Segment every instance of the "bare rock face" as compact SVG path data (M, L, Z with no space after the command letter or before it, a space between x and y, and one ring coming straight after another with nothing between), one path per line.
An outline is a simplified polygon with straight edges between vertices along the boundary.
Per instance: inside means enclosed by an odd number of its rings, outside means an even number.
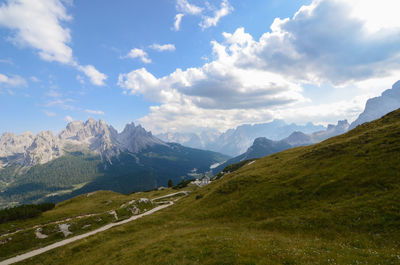
M118 144L121 148L133 153L136 153L148 146L152 146L157 144L162 145L167 145L163 141L153 136L151 132L148 132L143 128L139 125L135 127L134 123L129 123L131 124L127 124L123 131L118 135Z
M32 143L35 137L32 133L28 132L25 133L21 135L16 135L13 133L4 133L0 139L0 157L4 157L13 156L22 153L24 153L27 149Z
M56 137L49 131L40 133L36 136L29 132L18 136L11 133L5 133L0 139L0 156L2 164L13 163L17 163L23 166L32 166L38 164L43 164L60 157L70 151L81 151L88 152L100 155L103 161L111 162L113 157L117 157L123 151L135 153L139 152L148 146L161 145L167 145L140 126L136 126L132 123L125 126L124 132L119 133L111 126L109 126L102 120L97 121L92 118L85 122L79 121L70 122Z
M40 132L35 138L33 142L30 147L26 150L25 154L25 158L24 165L28 166L32 166L36 164L42 164L46 163L63 155L62 146L57 137L54 136L49 130L45 132Z
M322 141L327 139L344 133L348 131L350 126L350 125L347 120L340 120L342 121L338 121L337 125L331 125L333 124L328 125L328 126L327 130L313 133L312 135L313 143L321 142Z
M61 141L65 149L74 149L74 147L78 149L85 150L101 155L104 160L110 161L111 157L119 155L120 152L117 146L117 140L118 132L111 126L109 126L102 120L97 121L93 119L90 119L84 123L81 121L76 121L69 123L65 129L61 131L58 135L59 140Z
M400 80L393 84L392 89L385 90L381 95L381 96L369 99L367 102L364 110L354 122L350 125L350 129L354 128L358 125L375 120L385 115L390 112L400 108Z

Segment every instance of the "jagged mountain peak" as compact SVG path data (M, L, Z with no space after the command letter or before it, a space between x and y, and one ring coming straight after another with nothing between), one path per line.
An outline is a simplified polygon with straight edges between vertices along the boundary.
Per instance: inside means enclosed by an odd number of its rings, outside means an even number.
M28 131L23 134L19 135L9 132L3 133L3 134L0 139L0 157L4 157L13 156L17 154L22 153L31 145L35 137L31 132Z
M353 129L353 128L366 122L372 121L381 117L390 112L400 108L400 80L393 84L391 89L385 90L379 97L375 97L368 100L365 106L364 110L354 122L350 125L349 129Z
M168 145L159 139L153 136L151 132L146 131L143 127L139 125L135 126L133 122L126 125L123 131L120 133L110 125L103 120L97 120L91 118L86 121L75 121L68 123L62 131L56 135L49 131L40 132L36 136L30 133L26 133L18 136L12 133L4 133L0 140L0 157L6 157L8 161L12 160L26 166L45 163L61 156L67 151L87 151L98 154L106 161L111 161L111 157L118 156L122 151L126 151L136 153L149 146L160 145ZM16 155L19 159L9 158Z

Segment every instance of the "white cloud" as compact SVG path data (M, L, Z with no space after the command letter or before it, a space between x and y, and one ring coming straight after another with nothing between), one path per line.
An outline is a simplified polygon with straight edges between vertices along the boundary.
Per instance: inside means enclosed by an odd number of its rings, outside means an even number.
M210 27L215 26L218 24L219 20L225 16L229 15L234 9L233 8L228 1L229 0L223 0L221 4L221 5L220 9L216 10L213 15L214 16L205 16L203 17L203 21L199 24L201 28L205 29Z
M198 15L202 13L203 9L203 8L197 6L189 3L187 0L177 0L176 5L176 9L180 12L187 14L194 15Z
M54 112L49 111L45 110L43 111L46 116L51 117L55 117L56 115L56 113Z
M180 13L175 16L174 29L175 31L179 31L180 30L180 26L182 21L182 19L184 16L184 14Z
M92 84L99 86L101 86L105 85L105 82L104 82L108 77L104 74L98 71L94 66L90 65L85 65L87 66L78 66L78 70L79 70L85 74L90 80Z
M372 32L376 32L383 29L391 28L400 27L400 19L398 19L398 12L400 9L400 2L391 0L382 0L378 1L374 0L353 0L351 1L346 1L346 4L351 6L351 16L360 19L364 22L364 27L368 30Z
M224 110L199 108L191 102L187 100L183 100L182 102L163 104L159 106L152 106L148 115L138 120L145 128L157 133L169 131L189 132L198 131L205 128L213 128L221 132L231 128L235 127L239 124L248 123L258 123L270 120L273 117L271 111L267 109L251 109L245 110L236 109Z
M141 49L135 48L131 50L124 58L136 58L140 59L143 63L151 63L151 59L149 58L147 53L143 50Z
M199 25L203 30L210 27L217 26L220 19L230 14L234 9L230 4L228 0L222 0L221 3L220 8L214 8L209 2L205 2L205 8L201 7L191 4L186 0L176 0L176 9L179 13L175 16L174 29L175 31L179 31L183 16L188 15L201 17L201 21Z
M354 9L363 5L364 1L324 0L315 0L310 5L301 7L292 18L276 19L269 30L256 40L242 28L238 28L234 33L224 33L225 40L220 43L212 41L214 59L200 67L183 70L178 68L171 74L158 78L143 68L120 75L118 83L126 94L141 94L161 105L150 107L150 114L138 120L148 128L157 131L163 128L183 128L212 127L220 130L236 126L243 123L265 122L272 118L282 118L292 121L325 123L337 119L347 118L351 121L362 110L364 103L369 96L390 87L385 85L377 87L379 83L385 84L399 79L400 65L400 28L396 12L389 12L385 19L394 23L380 24L363 13L361 8L355 13ZM316 99L312 100L305 98L302 87L306 85L320 86L320 90L335 89L336 97L332 97L331 103ZM383 9L398 10L396 1L384 1L389 7ZM350 89L361 93L356 97L346 91ZM361 86L376 84L363 90ZM347 94L351 95L349 100L343 100Z
M25 79L17 75L11 76L12 77L2 74L0 74L0 88L1 86L8 87L23 87L27 86L27 83Z
M12 41L19 45L30 46L37 49L41 58L48 61L55 61L63 63L70 63L73 61L72 54L72 50L68 45L71 39L70 31L60 25L61 22L73 19L68 15L65 8L61 2L57 0L38 1L24 0L8 0L7 3L3 3L0 7L0 25L14 30L15 34L12 38Z
M310 6L304 6L290 19L276 19L271 26L271 32L264 33L257 42L242 29L238 29L234 34L226 34L227 42L227 49L231 55L237 58L236 64L240 67L264 69L282 74L293 80L315 83L329 82L336 85L340 85L379 76L386 76L394 69L400 69L400 27L388 28L382 28L379 32L365 31L366 22L352 16L352 8L345 2L337 0L314 1Z
M158 44L154 44L148 47L150 47L150 48L160 52L167 51L175 51L176 49L175 45L173 44L166 44L162 45Z
M64 119L66 120L64 121L71 122L75 120L71 117L72 116L67 115Z
M73 66L79 70L86 69L86 73L94 85L103 85L106 76L95 70L93 66L80 66L73 56L73 52L69 44L71 40L71 35L69 29L60 25L73 19L68 13L62 1L58 0L8 0L0 6L0 26L11 29L14 35L9 38L15 45L31 47L38 51L40 58L46 61L53 62L53 61ZM90 67L94 69L88 69Z
M298 85L288 82L282 76L267 71L254 69L248 69L235 67L235 58L230 56L224 51L223 46L216 42L212 42L214 54L218 58L213 62L204 64L201 68L190 68L184 71L178 69L170 75L159 78L155 77L144 68L136 70L126 74L120 74L118 84L124 89L125 93L131 94L135 94L139 93L145 95L149 99L164 103L178 100L181 98L186 98L199 107L215 109L244 109L265 107L267 106L271 107L284 104L284 105L305 100L301 95L301 89Z
M90 114L95 115L104 115L104 112L100 110L94 110L86 109L85 111Z

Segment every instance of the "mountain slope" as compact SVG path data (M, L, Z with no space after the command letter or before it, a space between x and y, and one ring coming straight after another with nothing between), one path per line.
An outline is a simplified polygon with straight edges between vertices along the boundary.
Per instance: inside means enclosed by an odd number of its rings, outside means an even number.
M294 132L289 136L279 141L275 141L268 139L264 137L260 137L255 139L252 146L249 147L246 152L240 155L230 159L213 169L213 173L216 174L222 171L226 167L232 164L247 160L252 159L263 157L267 155L273 154L293 147L311 145L322 141L334 136L339 135L344 133L349 129L349 125L346 119L342 121L338 121L337 125L328 125L327 129L322 131L315 132L311 134L307 134L298 131Z
M367 102L364 110L354 122L350 125L350 129L354 128L358 125L377 119L390 112L400 108L400 80L393 84L392 89L385 90L381 95L381 96L369 99Z
M60 264L97 264L105 261L109 264L391 264L399 263L400 243L400 165L400 109L376 121L362 125L343 135L332 138L316 145L296 148L263 158L234 172L195 192L164 211L127 225L39 256L22 264L52 264L56 258Z
M155 189L160 186L166 186L169 179L177 183L195 168L200 172L207 172L212 164L224 161L229 157L214 152L194 149L185 147L178 144L168 144L155 137L140 126L136 126L132 123L127 125L124 130L120 133L103 121L97 121L90 119L84 123L80 121L69 123L65 129L55 136L50 132L42 132L35 136L28 133L20 136L9 134L4 134L0 141L0 208L17 204L39 202L44 200L57 202L84 193L102 189L125 193Z
M301 131L305 133L311 133L325 129L325 127L309 123L305 125L288 124L281 120L274 120L272 122L252 125L246 124L239 126L234 129L230 129L219 135L214 132L203 132L198 134L194 133L168 133L157 135L163 140L169 142L176 142L191 147L209 150L226 154L232 156L236 156L246 151L256 138L261 137L265 137L272 140L279 140L284 138L296 131Z

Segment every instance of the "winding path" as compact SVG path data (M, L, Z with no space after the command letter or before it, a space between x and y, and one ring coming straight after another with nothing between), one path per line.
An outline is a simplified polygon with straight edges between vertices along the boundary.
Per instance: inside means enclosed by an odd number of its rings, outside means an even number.
M130 217L130 218L119 222L108 224L102 227L87 233L75 236L55 243L49 245L42 248L31 251L0 262L0 265L6 265L16 263L24 260L38 255L51 250L68 244L88 237L107 230L113 227L128 223L135 220L163 209L168 207L174 204L174 201L169 201L168 204L164 204L156 207L144 213ZM169 194L158 198L155 199L167 198L176 195L180 193L189 194L185 191L181 191L173 194Z

